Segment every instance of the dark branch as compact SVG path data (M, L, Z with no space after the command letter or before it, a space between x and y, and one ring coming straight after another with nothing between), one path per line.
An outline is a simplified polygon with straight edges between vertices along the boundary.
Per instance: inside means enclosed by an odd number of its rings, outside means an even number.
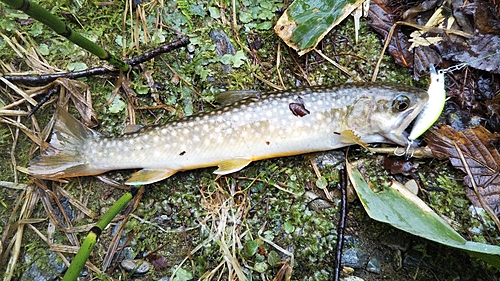
M342 269L342 254L344 238L345 225L347 214L347 173L345 168L340 171L340 176L341 198L341 210L340 219L337 225L337 246L335 260L335 264L334 273L332 276L332 281L338 281L340 277L340 273Z
M59 78L66 78L73 79L92 76L119 72L119 69L111 67L96 67L85 70L73 72L38 75L3 75L3 77L13 83L24 84L34 86L47 84ZM179 40L162 46L130 59L125 60L126 63L132 67L149 60L154 57L167 52L186 46L190 41L188 37L184 37Z

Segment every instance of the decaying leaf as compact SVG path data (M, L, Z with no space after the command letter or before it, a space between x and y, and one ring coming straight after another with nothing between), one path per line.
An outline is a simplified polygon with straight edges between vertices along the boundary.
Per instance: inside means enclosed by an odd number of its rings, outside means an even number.
M414 78L419 81L420 75L426 75L429 68L430 62L438 66L441 59L438 53L428 46L422 46L422 44L417 48L411 49L410 35L402 31L408 28L397 27L390 39L389 37L391 28L401 19L401 13L404 11L405 7L401 5L391 5L390 1L384 0L372 0L369 13L370 25L373 29L384 37L384 41L389 40L388 51L394 59L397 64L410 68L414 68ZM419 35L419 38L427 37L427 33ZM430 9L435 6L425 7L425 9ZM424 38L420 42L426 39Z
M365 0L358 0L354 1L344 0L317 0L313 1L297 0L290 5L277 22L274 29L277 35L289 46L297 51L301 55L313 50L316 46L330 30L348 16L362 4Z
M442 126L437 130L433 130L425 135L425 139L431 149L436 156L441 157L448 158L453 166L465 172L467 172L461 157L460 152L465 160L473 178L472 180L468 175L464 177L464 183L469 187L466 191L468 197L475 206L482 207L474 191L472 181L473 179L482 198L494 212L496 216L500 216L500 154L498 150L495 146L500 139L500 135L491 133L482 126L474 129L469 129L462 131L457 131L449 126Z
M393 1L383 0L373 0L370 9L371 26L387 40L387 36L392 26L397 22L416 23L424 23L428 27L435 27L421 32L411 28L396 28L388 47L389 52L394 58L397 63L414 69L414 77L417 81L421 75L426 73L429 63L440 66L446 66L448 62L443 62L443 58L460 63L467 63L468 66L493 73L500 73L500 56L483 57L496 54L500 51L499 45L500 41L500 20L492 4L488 1L480 0L470 3L464 0L450 1L442 1L430 0L418 1L418 5L414 7L395 5ZM409 42L413 42L414 52L408 50Z
M477 34L473 37L465 42L467 43L459 44L455 42L446 42L443 47L444 52L442 53L444 58L460 62L466 62L471 67L497 74L500 73L500 55L497 54L500 52L500 36L497 34Z

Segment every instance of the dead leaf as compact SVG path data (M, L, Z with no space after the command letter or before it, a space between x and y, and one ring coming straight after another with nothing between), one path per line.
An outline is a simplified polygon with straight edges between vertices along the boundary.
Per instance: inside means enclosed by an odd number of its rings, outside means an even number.
M472 38L467 40L463 43L459 44L450 40L445 41L443 44L442 54L444 58L459 62L464 62L474 68L498 74L500 71L500 55L498 55L500 42L500 36L496 34L482 34L478 33Z
M388 47L389 52L398 64L414 69L414 79L419 80L421 75L425 75L430 63L440 66L446 66L449 64L444 59L466 64L471 67L493 73L500 73L500 56L495 54L499 51L500 39L499 19L495 12L492 4L487 1L476 1L472 4L466 4L467 1L452 1L448 4L433 0L418 1L419 5L412 7L401 5L391 5L392 1L384 0L373 0L370 9L371 26L387 40L388 33L393 25L400 20L409 23L419 22L436 28L425 31L421 31L400 27L396 28ZM409 50L411 40L417 47L413 52ZM434 21L432 15L438 15L438 21ZM401 15L406 8L407 10Z
M365 0L348 1L342 0L321 0L315 1L295 0L285 11L276 24L274 28L276 34L290 47L296 50L300 56L314 49L324 37L331 30L359 7L362 5Z
M384 41L386 41L390 30L398 19L395 9L388 6L388 1L380 0L374 0L376 1L371 1L369 13L370 25L373 29L384 37ZM391 38L391 42L388 48L389 53L393 56L397 64L407 67L413 67L413 55L411 51L409 51L410 44L407 37L398 29Z
M500 139L500 135L491 133L482 126L474 129L469 129L462 131L457 131L449 126L443 126L436 130L432 130L425 135L425 139L434 154L439 157L448 158L453 166L465 172L467 172L457 148L461 151L480 194L485 203L489 205L494 212L496 216L500 216L500 154L498 150L495 146ZM464 183L469 187L466 191L468 197L475 206L482 207L473 188L471 178L467 175L464 179Z

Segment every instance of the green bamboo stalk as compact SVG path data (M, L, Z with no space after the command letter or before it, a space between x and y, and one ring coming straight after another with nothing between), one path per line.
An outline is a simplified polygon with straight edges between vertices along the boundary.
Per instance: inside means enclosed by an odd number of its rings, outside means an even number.
M113 205L103 216L89 232L73 260L72 261L62 280L63 281L73 281L77 279L91 252L96 243L98 238L101 233L111 221L132 199L136 195L138 188L133 188L116 201Z
M72 42L77 45L102 59L107 61L119 69L125 72L129 70L129 65L112 54L68 27L65 23L44 8L37 4L28 0L0 0L2 2L8 5L12 8L22 11L33 18L41 22L52 29L58 34L65 37Z

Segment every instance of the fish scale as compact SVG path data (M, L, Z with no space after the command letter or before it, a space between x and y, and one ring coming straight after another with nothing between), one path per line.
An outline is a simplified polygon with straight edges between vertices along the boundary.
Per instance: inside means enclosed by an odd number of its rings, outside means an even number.
M403 146L408 142L403 132L422 109L428 98L427 92L417 88L397 84L381 83L354 83L328 87L320 86L262 93L253 91L242 98L218 109L161 125L142 128L135 132L114 138L105 137L86 127L59 107L57 118L49 147L31 162L27 172L37 177L49 179L102 174L107 171L122 169L141 169L133 174L126 184L146 184L160 181L180 171L217 166L216 174L226 174L240 170L253 161L270 158L334 149L360 143L395 143ZM233 98L230 93L226 98Z

